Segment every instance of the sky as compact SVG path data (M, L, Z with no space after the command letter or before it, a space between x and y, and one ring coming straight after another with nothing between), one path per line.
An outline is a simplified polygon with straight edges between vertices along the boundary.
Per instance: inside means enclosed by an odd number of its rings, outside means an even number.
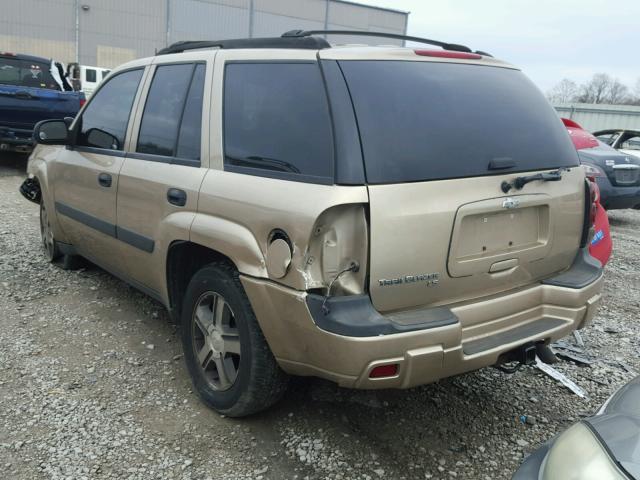
M595 73L604 72L626 84L633 89L640 76L640 0L444 0L356 0L360 3L409 11L408 35L417 36L466 45L474 49L486 51L496 57L519 66L544 92L566 77L580 83L589 79Z

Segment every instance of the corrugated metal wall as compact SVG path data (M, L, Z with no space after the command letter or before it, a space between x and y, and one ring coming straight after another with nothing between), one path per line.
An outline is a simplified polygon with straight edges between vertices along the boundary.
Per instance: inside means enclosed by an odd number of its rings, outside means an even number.
M569 118L577 122L585 129L591 131L595 131L609 129L635 129L640 130L640 107L636 106L616 105L586 104L572 104L554 105L556 110L561 117Z
M0 51L9 51L55 58L66 63L79 59L80 63L110 68L134 58L153 55L157 49L179 40L215 39L272 36L294 29L344 29L370 31L374 30L402 34L406 33L408 13L362 5L343 0L3 0L3 13L0 19ZM344 37L332 36L328 40L334 43L401 44L401 41L375 39L367 37Z

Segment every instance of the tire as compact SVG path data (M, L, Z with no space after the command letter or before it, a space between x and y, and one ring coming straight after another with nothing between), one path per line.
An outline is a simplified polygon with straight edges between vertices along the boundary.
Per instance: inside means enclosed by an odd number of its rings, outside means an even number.
M41 199L40 204L40 226L41 240L45 256L49 262L55 262L62 255L59 249L57 242L54 237L47 209L46 210L44 199Z
M240 282L237 271L226 263L213 263L204 267L193 276L186 290L181 315L181 334L185 360L195 389L205 404L222 414L232 417L243 417L268 408L278 401L287 389L288 377L279 367L263 335L249 301Z

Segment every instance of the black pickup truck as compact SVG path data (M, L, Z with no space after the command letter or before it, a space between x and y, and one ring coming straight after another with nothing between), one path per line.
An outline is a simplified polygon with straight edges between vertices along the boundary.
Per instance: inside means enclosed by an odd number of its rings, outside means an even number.
M0 150L29 152L33 148L32 134L34 126L38 121L46 119L59 119L75 116L85 101L84 93L74 91L65 77L63 66L59 63L45 58L4 52L0 52Z

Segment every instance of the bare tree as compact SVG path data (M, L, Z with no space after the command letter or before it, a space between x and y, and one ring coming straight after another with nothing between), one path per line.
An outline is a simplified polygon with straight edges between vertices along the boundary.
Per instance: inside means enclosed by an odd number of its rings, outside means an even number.
M549 101L553 103L569 103L575 101L578 93L578 87L576 83L570 79L564 78L557 84L553 88L548 91L546 95Z
M592 79L582 86L578 101L582 103L594 103L592 104L606 103L606 101L612 80L606 73L595 73Z
M629 92L629 88L617 79L613 79L610 84L607 93L605 97L606 103L613 104L623 104L628 102L630 98Z

